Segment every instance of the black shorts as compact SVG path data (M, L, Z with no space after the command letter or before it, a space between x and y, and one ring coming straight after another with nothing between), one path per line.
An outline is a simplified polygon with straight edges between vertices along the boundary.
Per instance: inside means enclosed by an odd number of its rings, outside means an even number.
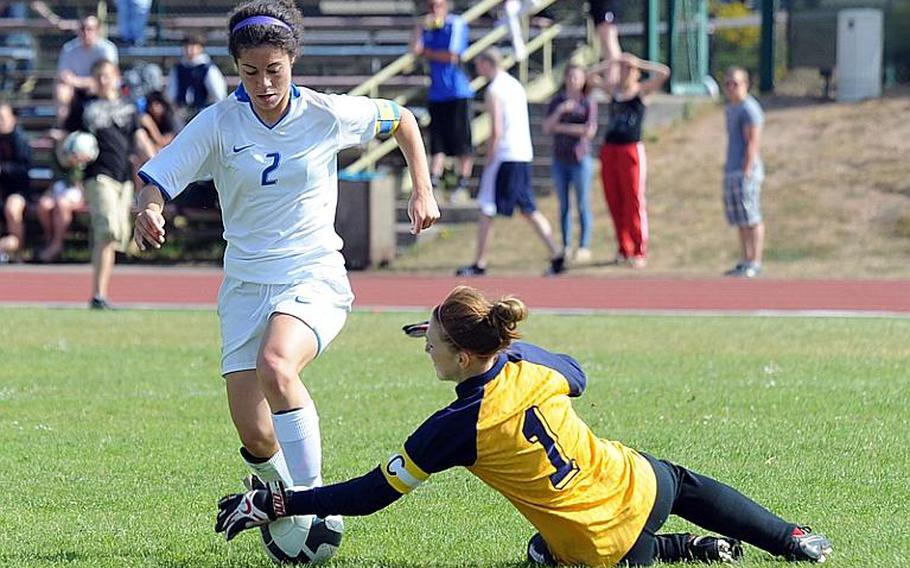
M0 174L0 208L10 195L17 194L21 195L25 198L27 202L35 202L41 194L32 190L29 177L27 175L23 176L12 176Z
M595 26L604 23L617 24L622 16L622 8L623 0L589 0L589 14Z
M496 173L495 182L495 202L497 215L508 217L512 215L516 206L525 214L533 213L537 209L531 186L531 162L501 162Z
M431 117L430 130L430 150L431 154L443 153L449 156L467 156L473 153L470 119L470 99L455 99L450 101L436 102L429 102L428 109Z

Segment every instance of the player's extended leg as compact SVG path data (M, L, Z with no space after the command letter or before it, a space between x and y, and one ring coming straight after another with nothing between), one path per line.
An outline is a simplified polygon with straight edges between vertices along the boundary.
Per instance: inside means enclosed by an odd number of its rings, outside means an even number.
M811 535L796 524L783 520L730 486L666 461L651 458L651 462L659 479L670 479L676 490L671 512L703 528L756 546L771 553L789 559L822 562L832 549L829 541L821 535Z
M272 421L277 441L283 452L294 486L314 487L322 484L321 471L322 456L319 420L314 403L299 377L300 371L317 356L319 344L315 332L300 319L283 313L275 313L270 319L261 344L257 360L257 373L259 384L272 412Z
M255 370L230 373L225 376L227 395L231 417L240 438L242 446L240 452L244 461L252 472L264 482L282 481L289 486L293 484L282 453L275 437L270 408L259 386L258 378Z

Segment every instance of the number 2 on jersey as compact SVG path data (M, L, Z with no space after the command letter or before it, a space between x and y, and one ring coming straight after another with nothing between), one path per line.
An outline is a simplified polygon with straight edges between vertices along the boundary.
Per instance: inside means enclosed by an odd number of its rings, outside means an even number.
M522 429L522 433L529 442L541 444L546 452L547 458L557 471L549 475L550 481L555 489L563 489L575 476L580 470L574 459L568 458L563 449L555 438L549 426L537 406L532 406L525 411L525 419Z
M269 153L265 156L272 159L272 163L263 170L261 177L261 185L266 186L276 184L278 180L275 178L270 179L270 174L278 168L280 160L280 153Z

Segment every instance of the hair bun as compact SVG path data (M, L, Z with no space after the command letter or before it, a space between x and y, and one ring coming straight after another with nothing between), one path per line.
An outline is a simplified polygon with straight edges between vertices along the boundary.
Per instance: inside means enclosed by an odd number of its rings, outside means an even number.
M492 304L489 313L489 319L492 326L498 329L502 337L511 336L510 332L514 332L518 323L526 318L528 313L524 303L513 297L506 297Z

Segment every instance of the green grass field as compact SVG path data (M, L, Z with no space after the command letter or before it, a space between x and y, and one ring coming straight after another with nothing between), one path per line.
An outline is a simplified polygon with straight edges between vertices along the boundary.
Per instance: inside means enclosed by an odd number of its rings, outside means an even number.
M835 544L834 567L906 566L910 452L910 319L533 316L524 329L527 340L576 355L589 373L589 389L575 406L597 433L724 480L784 516L824 531ZM255 534L245 534L229 544L213 532L215 503L222 494L238 490L243 473L219 375L218 331L215 313L127 311L104 313L70 310L0 309L0 475L4 496L0 512L0 567L268 567ZM366 472L391 453L428 414L452 400L451 385L436 382L420 341L409 340L397 331L416 314L355 313L330 350L307 370L304 378L317 402L322 421L325 479L333 482ZM522 566L525 543L534 531L503 499L464 470L441 473L410 496L372 517L347 519L346 540L333 566ZM749 547L743 566L777 566L765 553ZM666 528L684 530L686 524L675 519Z

